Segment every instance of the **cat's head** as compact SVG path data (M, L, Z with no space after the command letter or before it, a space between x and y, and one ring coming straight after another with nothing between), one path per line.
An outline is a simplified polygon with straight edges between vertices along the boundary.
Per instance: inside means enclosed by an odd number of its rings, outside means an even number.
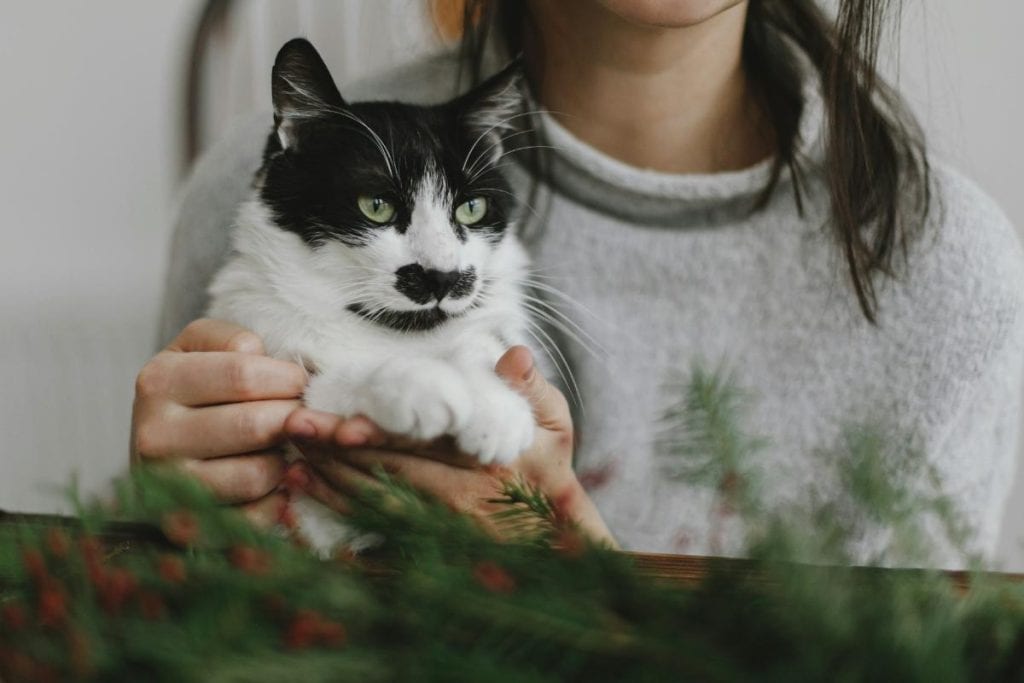
M260 197L278 228L297 234L304 243L309 267L335 280L339 306L382 325L404 330L427 330L480 304L487 296L488 283L501 272L500 261L513 212L513 193L500 171L504 135L508 135L521 106L519 65L512 65L468 93L445 104L427 107L393 102L346 102L338 91L325 64L309 42L295 38L279 51L271 79L276 124L266 149L259 188Z

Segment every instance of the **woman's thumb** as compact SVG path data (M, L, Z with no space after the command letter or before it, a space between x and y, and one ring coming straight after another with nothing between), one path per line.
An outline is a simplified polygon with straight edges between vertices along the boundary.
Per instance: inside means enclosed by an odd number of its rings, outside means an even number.
M537 368L532 354L528 348L522 345L510 347L499 360L496 366L496 373L529 401L539 425L548 429L565 430L571 429L571 417L567 402L561 392L547 382L543 375Z

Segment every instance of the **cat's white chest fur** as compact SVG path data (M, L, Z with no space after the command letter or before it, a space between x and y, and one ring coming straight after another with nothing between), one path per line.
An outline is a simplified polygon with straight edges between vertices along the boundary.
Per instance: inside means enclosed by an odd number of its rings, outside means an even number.
M269 223L265 210L255 198L242 208L234 237L234 255L216 276L210 288L209 316L234 322L258 333L271 356L303 363L314 371L304 398L309 407L346 416L365 415L389 432L427 440L450 433L461 449L485 462L512 462L533 440L533 419L528 403L494 373L495 362L510 345L524 343L526 319L521 297L521 282L527 259L520 245L510 236L499 245L489 264L490 279L482 303L428 331L397 331L361 318L345 309L344 299L330 296L337 288L320 281L320 274L308 270L309 248L296 236Z
M495 362L510 345L524 342L526 321L520 285L527 262L523 249L510 235L496 249L488 265L490 278L481 303L431 330L408 332L387 328L353 314L316 268L310 268L310 248L296 236L273 225L258 198L242 206L234 235L234 254L213 280L208 316L240 324L260 335L270 356L301 362L314 371L303 399L309 407L346 416L365 415L387 431L427 440L447 434L454 436L459 448L484 462L510 463L533 442L534 422L529 403L495 374ZM322 510L306 501L298 506L301 532L322 552L343 539L344 529ZM336 253L331 275L334 279L343 265ZM357 287L359 269L354 267L352 287Z

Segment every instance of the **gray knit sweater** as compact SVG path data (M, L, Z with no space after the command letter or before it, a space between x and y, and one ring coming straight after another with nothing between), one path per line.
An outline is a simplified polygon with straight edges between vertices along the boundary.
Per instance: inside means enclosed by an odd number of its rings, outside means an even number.
M869 421L897 430L926 453L973 532L972 546L987 553L993 549L1014 473L1024 351L1024 257L1013 227L991 200L968 180L940 164L935 168L937 202L924 237L912 247L907 274L880 283L880 327L868 325L858 307L842 260L827 229L827 191L812 167L820 154L820 127L813 105L803 124L804 154L811 167L801 215L786 177L763 211L747 210L769 174L767 162L742 171L709 175L672 175L630 167L592 149L546 118L547 135L557 149L549 155L551 181L532 197L545 218L543 228L529 243L536 270L580 305L562 307L597 343L593 354L572 343L562 344L579 386L577 470L610 527L625 548L642 551L731 554L741 552L738 530L715 522L720 511L710 494L666 476L666 463L655 444L666 405L676 398L669 387L672 378L683 379L693 360L728 368L754 399L745 429L769 440L759 457L772 501L796 499L821 477L820 451L836 444L846 424ZM167 340L205 309L207 284L226 256L233 213L248 191L272 119L266 113L242 125L200 160L184 192L176 226L160 335ZM445 100L452 94L452 63L447 56L414 65L343 91L348 99ZM884 529L864 541L865 553L885 542ZM521 170L513 169L518 185L530 184ZM950 566L958 560L940 553L939 560Z

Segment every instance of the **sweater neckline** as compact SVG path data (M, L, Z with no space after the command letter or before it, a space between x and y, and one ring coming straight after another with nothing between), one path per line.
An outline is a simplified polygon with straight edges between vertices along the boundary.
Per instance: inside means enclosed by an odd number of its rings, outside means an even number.
M609 156L578 138L541 107L531 123L539 133L539 144L550 146L541 157L542 179L527 170L523 154L512 155L519 163L513 165L514 173L530 179L526 182L539 183L581 205L622 220L665 227L706 227L737 220L753 211L770 179L775 161L774 155L740 170L711 173L668 173L631 165ZM805 88L805 106L800 125L796 153L805 169L822 157L822 114L821 101L816 89ZM791 183L790 170L784 167L780 174L776 195L780 195Z

